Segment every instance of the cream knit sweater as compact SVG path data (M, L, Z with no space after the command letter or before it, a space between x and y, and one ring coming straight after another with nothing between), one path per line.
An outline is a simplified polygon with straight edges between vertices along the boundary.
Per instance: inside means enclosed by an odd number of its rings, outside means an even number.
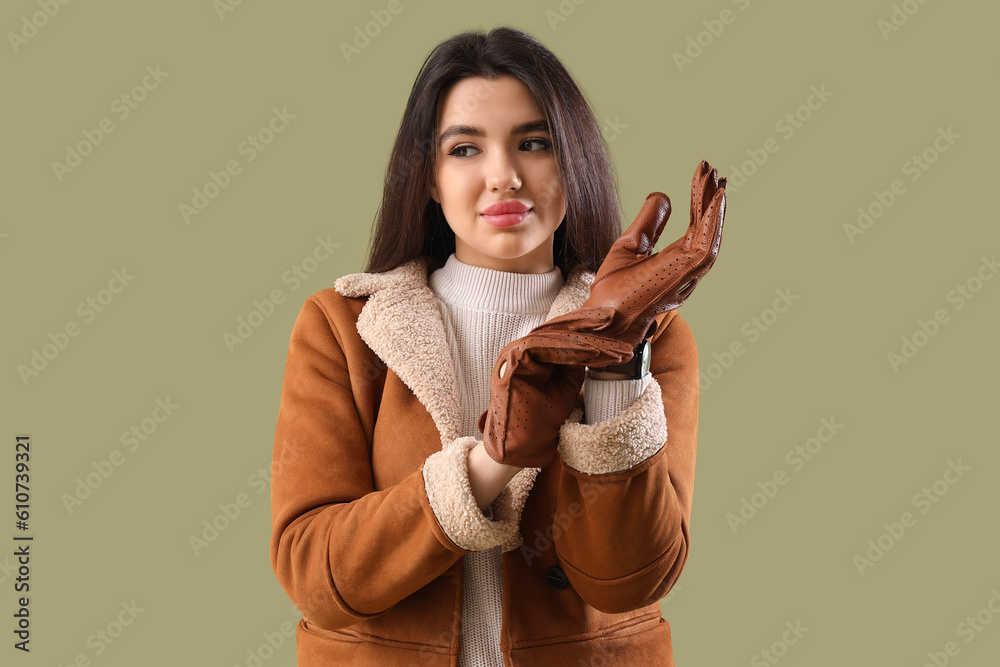
M428 285L439 300L460 393L461 435L481 438L477 421L488 405L492 369L501 349L543 322L564 281L559 267L542 274L524 274L501 271L463 264L452 253L443 267L429 274ZM500 644L502 590L501 546L471 553L464 557L464 591L460 667L503 667ZM616 416L645 389L651 376L647 373L642 380L601 381L587 380L584 386L584 423L593 424Z

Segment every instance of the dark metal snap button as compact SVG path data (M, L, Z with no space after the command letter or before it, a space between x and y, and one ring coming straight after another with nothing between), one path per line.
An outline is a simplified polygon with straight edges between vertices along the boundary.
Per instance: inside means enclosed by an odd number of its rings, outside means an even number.
M559 567L550 567L545 574L545 581L550 587L556 590L563 590L569 587L569 581L564 571Z

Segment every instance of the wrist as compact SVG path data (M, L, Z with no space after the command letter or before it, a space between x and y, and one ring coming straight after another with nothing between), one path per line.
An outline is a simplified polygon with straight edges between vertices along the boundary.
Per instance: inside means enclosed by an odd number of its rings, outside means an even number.
M588 368L586 374L586 378L593 380L605 380L612 381L631 380L635 379L631 371L614 371L602 368L600 369L592 369Z
M521 471L520 467L500 463L491 458L481 442L469 451L467 458L467 463L469 474L470 489L480 509L485 511L516 474Z

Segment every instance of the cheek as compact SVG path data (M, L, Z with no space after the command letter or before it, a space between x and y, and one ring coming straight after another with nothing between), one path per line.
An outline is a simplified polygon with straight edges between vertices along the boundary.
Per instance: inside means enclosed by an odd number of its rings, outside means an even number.
M545 173L540 181L542 186L539 195L540 202L561 220L565 213L566 206L564 192L560 177L557 171L553 168Z
M456 170L442 169L439 174L439 179L438 183L439 193L443 200L458 204L462 203L469 198L469 178L467 174L463 174L460 170Z

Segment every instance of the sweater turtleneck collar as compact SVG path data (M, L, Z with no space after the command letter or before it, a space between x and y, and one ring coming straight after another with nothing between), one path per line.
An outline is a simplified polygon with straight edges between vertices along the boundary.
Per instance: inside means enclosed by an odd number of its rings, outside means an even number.
M428 279L428 285L437 297L449 305L487 311L526 314L547 314L554 300L565 282L560 269L556 266L549 272L537 274L509 272L470 265L459 261L453 252L442 267L432 272Z

